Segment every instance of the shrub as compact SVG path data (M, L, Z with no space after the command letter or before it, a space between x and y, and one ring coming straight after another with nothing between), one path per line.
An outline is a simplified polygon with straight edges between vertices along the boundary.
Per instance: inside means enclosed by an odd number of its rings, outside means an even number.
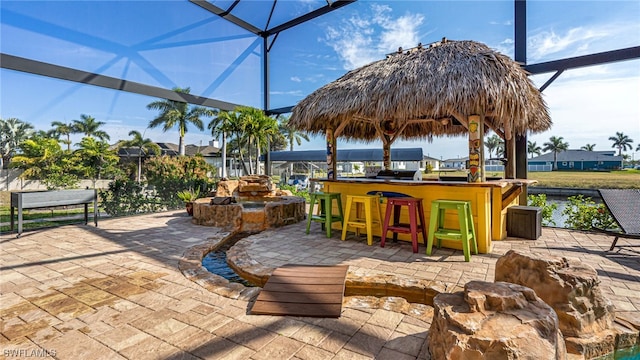
M554 211L557 210L558 205L554 203L552 204L547 204L546 199L546 194L539 194L537 195L528 195L528 205L531 206L539 207L543 210L541 211L542 217L542 225L547 226L552 225L556 225L555 221L554 221L552 216Z
M164 210L163 205L150 192L145 190L143 186L135 181L130 180L116 179L110 183L107 189L98 191L101 201L101 205L106 213L112 216L118 216L157 211Z
M584 230L590 230L594 228L607 229L617 228L614 220L609 213L604 204L597 204L589 197L585 197L581 194L576 196L568 197L569 204L562 213L568 217L565 223L568 228Z
M144 172L149 185L154 186L158 195L164 204L170 209L182 207L184 202L179 198L177 194L185 189L191 189L205 195L214 188L215 182L207 177L211 173L215 173L215 167L206 163L202 157L197 156L191 157L182 156L176 157L160 156L150 158L145 164Z

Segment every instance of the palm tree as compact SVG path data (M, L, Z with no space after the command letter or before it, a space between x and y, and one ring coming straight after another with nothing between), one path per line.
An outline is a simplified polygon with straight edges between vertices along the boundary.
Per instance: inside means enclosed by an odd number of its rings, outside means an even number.
M501 138L495 134L485 140L485 145L487 148L489 152L489 158L493 157L492 156L493 151L497 149L501 141ZM497 152L496 155L497 157Z
M200 116L211 117L215 115L214 110L196 106L191 106L185 102L169 100L159 100L151 103L147 105L147 109L160 111L159 115L149 123L149 128L154 128L162 124L164 133L177 125L179 132L179 155L185 156L185 147L184 139L187 129L188 122L192 124L199 130L205 130ZM176 87L172 90L178 93L189 94L191 88L183 88Z
M17 149L19 148L20 144L29 138L33 132L33 126L16 118L10 118L5 120L0 119L0 169L10 162Z
M275 118L264 115L259 119L258 124L259 130L255 136L257 153L256 158L256 170L259 171L259 160L262 150L269 151L268 147L270 142L274 139L279 132L278 122Z
M552 151L554 155L554 165L552 169L557 170L557 155L559 152L567 150L569 145L568 142L564 142L562 137L551 136L548 142L543 143L543 151Z
M285 118L281 121L280 128L280 133L283 134L288 143L290 147L290 151L294 151L294 142L299 146L301 145L303 139L309 142L309 136L305 133L299 132L291 127L288 122L290 118ZM293 172L293 163L290 164L290 174L294 173Z
M221 136L222 142L222 172L221 176L226 179L227 175L226 159L227 149L227 135L232 134L239 121L238 114L237 112L221 111L211 121L208 125L208 129L210 129L213 137Z
M609 140L613 141L613 143L612 147L616 148L620 151L619 152L618 156L622 156L622 151L630 150L632 149L632 145L630 144L634 141L631 139L626 135L625 135L621 132L616 132L616 136L609 137Z
M98 129L103 125L105 125L105 122L97 121L92 117L85 114L81 114L81 120L73 120L72 127L72 133L78 133L83 134L88 137L95 137L101 140L109 140L110 136L104 131Z
M581 150L590 151L594 151L594 149L596 145L597 144L587 144L583 146L582 145Z
M267 117L261 110L251 107L238 107L237 110L239 114L240 126L243 135L246 139L249 161L249 172L258 174L258 164L256 161L256 168L253 172L252 165L252 155L251 150L254 145L256 148L256 157L259 158L260 146L260 141L261 137L266 135L260 134L266 132L268 125Z
M61 141L66 144L69 152L71 151L71 145L70 134L74 133L74 124L70 123L65 123L58 121L54 121L50 124L53 128L48 135L57 137L62 136L66 136L66 140Z
M527 152L531 155L532 159L534 154L539 155L541 154L542 150L540 146L538 146L536 142L534 142L528 141L527 146Z
M135 130L131 130L128 135L134 138L130 140L122 141L118 144L118 148L131 147L139 149L138 150L137 181L139 184L141 180L141 175L142 159L143 153L147 156L147 153L153 153L157 155L161 154L161 148L154 142L148 138L143 138L143 135L139 132Z

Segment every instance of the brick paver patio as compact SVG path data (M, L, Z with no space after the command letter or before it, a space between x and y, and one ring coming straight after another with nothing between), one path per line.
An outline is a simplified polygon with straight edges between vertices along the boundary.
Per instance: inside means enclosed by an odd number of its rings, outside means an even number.
M371 306L374 302L359 298L346 298L340 319L325 319L247 315L249 303L244 300L234 300L209 291L184 277L176 265L186 250L220 233L219 229L193 225L183 211L102 220L99 227L75 225L26 232L19 239L12 234L1 234L0 239L0 303L2 356L9 359L18 358L51 357L59 359L244 359L429 359L426 340L430 319L390 310L398 299L384 299ZM619 311L640 312L640 249L631 247L607 254L612 238L604 235L544 228L542 238L536 241L511 239L494 243L493 254L473 255L471 263L465 263L461 252L441 248L428 258L422 245L418 254L413 254L409 243L367 246L365 240L351 237L342 243L338 235L328 240L317 224L310 235L304 235L304 224L266 231L249 238L248 254L253 260L275 267L285 263L348 264L351 272L364 275L395 274L440 281L451 291L474 279L492 281L496 259L511 248L538 253L578 258L594 267L600 276L603 289Z

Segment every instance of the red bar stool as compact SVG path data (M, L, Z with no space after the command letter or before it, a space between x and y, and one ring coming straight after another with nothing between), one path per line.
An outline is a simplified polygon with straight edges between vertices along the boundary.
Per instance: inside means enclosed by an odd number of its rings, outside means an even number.
M381 247L385 246L387 231L393 231L393 242L397 241L397 233L411 234L412 244L414 253L418 253L418 231L422 233L423 240L426 244L427 238L425 225L424 212L422 204L422 199L409 197L392 197L387 199L387 204L381 239ZM407 206L409 213L409 224L400 223L400 213L403 206ZM392 211L394 216L392 225L389 225ZM418 219L420 222L418 225Z

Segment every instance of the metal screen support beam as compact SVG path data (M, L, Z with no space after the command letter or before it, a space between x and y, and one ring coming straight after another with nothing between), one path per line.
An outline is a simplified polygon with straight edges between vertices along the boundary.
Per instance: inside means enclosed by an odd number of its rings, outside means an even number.
M197 96L192 94L178 93L174 91L130 81L60 66L6 54L0 52L0 67L7 69L75 82L117 90L144 95L152 97L184 102L191 104L215 108L222 110L232 110L239 105L218 100Z
M527 27L526 0L515 0L514 4L515 32L515 39L514 60L522 64L526 65L527 57L527 46L526 42L527 36ZM515 161L515 177L521 179L528 179L527 146L527 133L520 135L515 135L515 139L511 139L515 144L515 151L514 158L509 160ZM526 205L528 195L525 188L520 197L520 204ZM513 169L513 164L506 164Z
M604 52L569 58L541 63L528 65L525 66L525 70L532 74L538 74L571 69L620 61L631 60L640 58L640 46L632 47Z

